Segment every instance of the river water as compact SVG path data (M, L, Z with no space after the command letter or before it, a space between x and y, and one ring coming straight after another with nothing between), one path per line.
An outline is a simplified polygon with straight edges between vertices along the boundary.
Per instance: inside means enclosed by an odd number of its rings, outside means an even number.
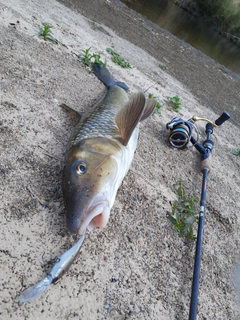
M141 0L120 0L128 6L156 24L172 33L172 34L188 43L195 48L201 51L230 70L240 75L240 48L221 35L210 27L205 25L200 19L195 17L175 4L170 0L147 0L149 1Z

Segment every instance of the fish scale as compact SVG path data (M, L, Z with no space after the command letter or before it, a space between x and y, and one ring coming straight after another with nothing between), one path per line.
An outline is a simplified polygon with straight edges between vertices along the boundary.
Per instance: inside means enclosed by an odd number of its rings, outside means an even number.
M117 102L110 105L100 105L100 107L98 102L95 109L89 116L87 116L83 121L81 120L72 138L71 138L69 146L71 147L77 144L82 140L94 138L99 137L110 137L113 139L120 140L119 130L114 119L115 115L121 107ZM116 94L126 96L125 91L121 88L117 86L113 86L109 91L107 95L107 101L110 100L111 96Z

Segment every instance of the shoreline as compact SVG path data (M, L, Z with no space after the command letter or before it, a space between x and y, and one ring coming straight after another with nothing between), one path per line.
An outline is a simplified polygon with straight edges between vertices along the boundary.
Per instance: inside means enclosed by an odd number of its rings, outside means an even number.
M221 30L220 26L215 26L214 20L211 19L211 17L208 18L204 16L204 15L200 10L197 5L197 3L193 0L173 0L174 3L179 6L183 9L190 13L198 18L203 18L203 22L204 20L206 25L207 24L214 28L214 30L233 43L237 46L240 47L240 40L239 33L237 34L233 34L228 30Z

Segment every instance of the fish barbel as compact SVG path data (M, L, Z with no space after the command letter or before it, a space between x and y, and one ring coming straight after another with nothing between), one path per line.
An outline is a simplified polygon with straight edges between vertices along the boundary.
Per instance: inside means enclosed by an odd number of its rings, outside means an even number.
M84 234L87 228L90 232L95 227L105 227L109 219L110 211L113 205L117 191L129 169L136 149L139 132L139 124L153 113L157 101L154 99L147 99L142 91L138 93L129 101L126 91L126 85L122 83L114 81L112 76L106 67L98 64L93 64L93 70L95 74L108 88L107 94L96 104L93 112L84 118L81 118L77 127L67 146L66 157L63 178L63 194L66 206L67 226L72 233Z

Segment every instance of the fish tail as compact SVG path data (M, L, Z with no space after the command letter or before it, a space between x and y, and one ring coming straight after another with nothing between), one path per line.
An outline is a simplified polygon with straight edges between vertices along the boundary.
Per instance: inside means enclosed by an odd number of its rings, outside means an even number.
M114 85L116 85L122 88L127 91L128 91L129 88L128 87L124 82L115 82L115 81L112 75L108 69L103 65L98 63L93 63L92 65L92 69L94 73L100 81L104 83L108 88Z
M117 81L116 83L115 81L115 85L116 85L122 88L126 91L130 90L129 89L129 87L123 82L121 82Z

